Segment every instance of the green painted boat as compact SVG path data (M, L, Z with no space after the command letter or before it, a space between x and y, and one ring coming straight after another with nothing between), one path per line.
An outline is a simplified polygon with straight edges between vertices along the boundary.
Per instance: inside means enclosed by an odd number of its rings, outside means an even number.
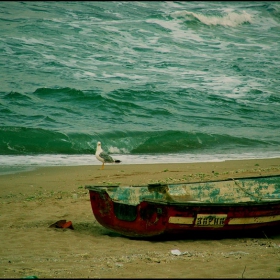
M239 178L216 181L172 184L152 184L136 186L105 186L89 185L85 187L89 192L92 210L97 221L103 226L120 234L131 237L147 237L159 235L164 233L175 234L181 234L188 231L236 231L276 226L280 226L280 175L274 176Z

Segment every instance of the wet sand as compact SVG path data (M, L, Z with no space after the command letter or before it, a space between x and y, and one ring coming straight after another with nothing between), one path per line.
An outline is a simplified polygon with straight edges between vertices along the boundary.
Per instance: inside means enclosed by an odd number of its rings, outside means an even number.
M40 278L280 278L280 229L234 234L189 235L174 237L158 237L150 239L132 239L112 232L99 225L92 213L88 192L84 187L88 185L137 185L160 182L174 183L211 180L252 176L280 174L280 159L261 159L204 163L128 165L122 164L105 165L105 169L100 171L100 166L45 167L25 172L0 176L0 278L21 278L34 275ZM74 229L49 228L50 225L62 219L72 222ZM173 255L171 251L177 249L182 255Z

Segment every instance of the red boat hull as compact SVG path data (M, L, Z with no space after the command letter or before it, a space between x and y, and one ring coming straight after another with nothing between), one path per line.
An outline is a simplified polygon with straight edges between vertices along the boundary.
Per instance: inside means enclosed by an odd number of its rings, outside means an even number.
M280 225L280 203L271 201L259 203L244 203L223 205L219 204L203 204L162 202L145 200L136 205L129 205L115 202L110 197L106 191L98 191L90 190L90 199L93 213L97 221L103 226L120 234L131 237L149 237L159 235L164 233L171 234L181 234L190 231L235 231L255 229Z

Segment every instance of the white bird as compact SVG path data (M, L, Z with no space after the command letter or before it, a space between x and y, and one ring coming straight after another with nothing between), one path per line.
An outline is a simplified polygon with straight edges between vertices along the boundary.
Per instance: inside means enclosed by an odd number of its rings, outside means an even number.
M96 151L95 155L98 160L102 162L102 165L101 170L104 169L104 164L107 163L119 163L122 161L118 160L114 160L112 157L102 150L101 146L101 142L98 142L97 145Z

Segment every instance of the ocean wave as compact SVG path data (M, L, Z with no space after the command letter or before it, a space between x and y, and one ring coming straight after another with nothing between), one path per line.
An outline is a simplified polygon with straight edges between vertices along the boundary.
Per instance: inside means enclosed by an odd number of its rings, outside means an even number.
M8 5L4 2L0 2L1 27L0 40L3 51L0 56L1 76L0 109L0 153L8 155L51 154L78 155L95 153L96 141L101 141L107 150L120 156L169 154L197 154L218 153L227 155L232 152L236 154L249 150L256 154L261 151L269 153L279 149L279 54L279 3L275 2L121 2L12 2Z
M206 25L219 25L229 27L234 27L247 23L253 23L252 15L251 15L245 11L243 11L240 13L233 12L229 12L224 15L205 15L198 13L187 11L177 11L171 13L171 16L178 19L182 19L186 22L192 21L194 22L198 21Z
M219 150L219 151L240 148L247 148L252 149L255 147L266 147L269 143L256 139L252 139L223 135L177 131L156 131L152 132L136 131L127 132L114 130L110 132L105 132L96 134L78 133L65 133L38 128L14 127L1 127L0 146L1 154L6 155L47 154L94 154L97 141L101 141L105 150L111 153L118 154L157 154L180 153L196 153L204 151ZM271 140L268 145L276 147L279 143L274 143Z
M6 100L13 100L17 102L26 101L28 101L32 99L26 94L18 92L10 91L12 92L10 92L6 94L4 94L3 99Z

